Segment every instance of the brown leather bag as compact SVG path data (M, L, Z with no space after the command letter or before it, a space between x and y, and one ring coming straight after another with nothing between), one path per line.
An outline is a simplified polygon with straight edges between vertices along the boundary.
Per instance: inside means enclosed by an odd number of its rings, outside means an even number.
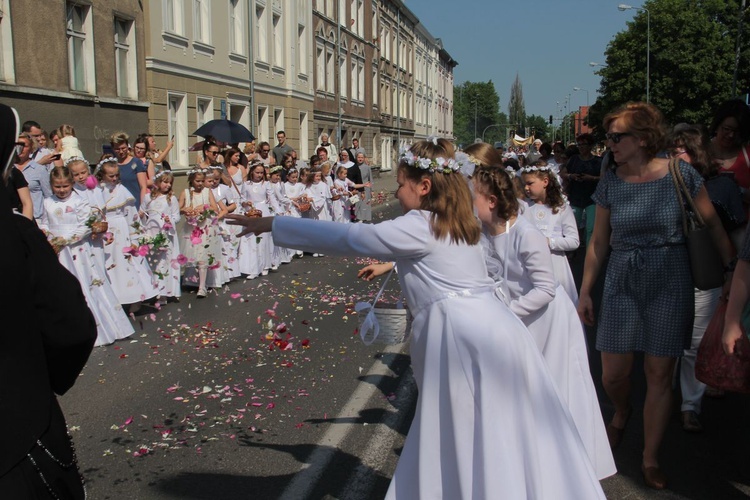
M745 334L736 342L734 354L728 355L724 352L722 344L722 335L724 327L727 304L726 300L721 300L715 311L702 339L698 350L695 367L696 378L702 382L714 388L733 392L750 393L750 341Z

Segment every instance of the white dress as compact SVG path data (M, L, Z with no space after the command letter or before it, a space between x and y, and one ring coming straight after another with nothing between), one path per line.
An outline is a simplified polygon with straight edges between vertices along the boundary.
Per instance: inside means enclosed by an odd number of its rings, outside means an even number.
M240 243L240 269L242 273L254 278L270 269L273 244L272 236L267 233L259 236L251 234L242 237ZM263 216L271 216L270 204L271 190L270 182L264 181L257 183L251 181L245 181L241 187L241 195L243 200L252 202L254 208L260 210Z
M418 393L416 412L386 497L391 500L496 498L573 500L605 498L569 412L559 397L545 363L525 326L494 293L495 283L488 276L480 245L452 244L446 239L436 241L429 228L429 212L413 210L404 216L375 225L316 222L289 217L276 218L273 223L273 234L278 244L311 252L372 257L397 262L400 285L414 316L411 343L411 360Z
M526 325L546 361L561 398L567 405L572 416L598 478L602 479L617 473L609 444L589 366L585 334L574 304L554 278L550 253L546 244L546 238L528 221L519 216L509 232L494 236L483 235L483 244L488 244L486 256L488 271L496 281L505 283L502 287L510 308Z
M183 281L183 286L199 287L198 264L207 264L207 270L205 286L211 288L221 287L227 280L222 267L222 250L216 213L213 217L202 218L182 218L178 231L180 235L180 247L187 260ZM185 200L185 206L201 210L210 204L210 189L204 188L198 193L188 188L184 190Z
M333 219L328 208L330 203L331 193L329 188L326 182L323 181L307 186L304 192L312 204L309 213L309 218L317 220L325 220L329 221Z
M108 231L112 234L113 240L111 244L104 247L106 271L118 300L122 304L131 304L157 296L157 288L154 282L153 275L144 256L126 254L122 249L133 245L137 246L139 237L144 235L140 232L140 220L136 206L136 201L129 191L121 184L113 185L107 184L103 185L104 209L109 227Z
M49 233L49 237L61 237L73 242L63 247L58 255L61 264L79 280L84 296L96 322L97 328L96 346L105 345L134 334L134 330L106 276L94 261L94 256L89 240L90 228L85 224L91 213L91 207L87 201L74 190L65 201L53 196L44 200L44 208L40 228Z
M169 200L162 194L153 199L149 192L144 198L141 209L146 215L145 228L149 237L153 237L163 232L169 242L167 246L149 255L148 260L154 275L157 279L158 295L162 297L181 297L180 276L180 267L178 260L180 253L180 244L177 232L177 226L181 219L177 196L171 195ZM168 217L169 223L164 219Z
M293 184L288 181L284 183L284 187L287 199L290 200L289 207L289 216L300 218L302 215L296 207L291 203L291 199L295 199L300 197L305 189L305 183L297 182Z
M89 189L85 186L80 185L76 183L73 190L85 199L89 204L92 210L98 209L103 218L103 212L104 202L103 191L101 187L97 186L93 189ZM89 241L94 262L99 268L99 274L109 280L106 272L104 246L105 246L105 239L104 235L98 235L94 238L93 234Z
M237 226L229 226L223 218L219 223L219 233L221 241L222 251L222 266L224 270L227 281L240 276L239 255L239 238L236 236L240 231ZM233 213L241 213L240 196L237 188L220 183L217 187L212 189L216 202L221 202L227 207L233 204L237 205Z
M337 222L346 223L350 223L350 208L349 197L350 195L349 188L355 186L354 182L349 179L336 179L334 182L334 192L342 196L337 200L332 200L333 214L333 220Z
M286 195L283 183L279 182L274 183L270 181L271 189L270 205L274 216L287 216L289 213L289 207L291 203ZM272 251L272 255L271 260L272 266L277 266L281 264L285 264L291 262L294 251L290 249L274 245Z
M577 249L580 244L578 231L573 210L567 204L554 215L552 209L544 204L538 203L527 199L523 212L523 216L533 223L549 240L549 245L552 255L552 261L555 277L570 297L574 304L578 304L578 291L565 252Z

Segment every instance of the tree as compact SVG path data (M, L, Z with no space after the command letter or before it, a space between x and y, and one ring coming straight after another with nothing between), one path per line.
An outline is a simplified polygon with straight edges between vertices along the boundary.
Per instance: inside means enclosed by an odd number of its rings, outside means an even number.
M483 132L485 141L490 143L502 139L505 129L499 125L508 123L507 118L504 113L499 113L499 97L491 80L487 82L465 82L454 88L454 131L458 144L467 145L473 143L476 138L482 139Z
M740 13L739 0L647 0L642 6L650 11L650 99L664 114L670 124L682 122L708 124L717 105L732 96L732 81L735 62L738 17ZM606 49L606 66L597 72L601 76L600 97L591 108L588 122L599 135L604 135L600 125L605 114L626 102L645 100L646 78L647 14L640 10L627 28L615 36ZM746 93L750 83L750 50L746 35L741 47L740 63L737 83L738 93Z
M535 137L547 142L551 140L551 135L549 129L548 123L548 119L538 115L530 115L526 120L526 127L530 129L531 132Z
M518 73L511 87L508 108L508 114L510 122L519 131L523 130L526 125L526 118L522 87Z

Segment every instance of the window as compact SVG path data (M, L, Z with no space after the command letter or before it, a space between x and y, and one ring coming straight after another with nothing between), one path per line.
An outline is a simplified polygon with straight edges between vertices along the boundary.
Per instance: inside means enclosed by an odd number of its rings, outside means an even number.
M71 90L86 92L94 92L94 70L92 24L89 6L68 3L67 8L67 28L68 50L70 81Z
M298 25L298 67L297 71L299 75L300 74L307 75L307 43L306 30L304 25Z
M194 0L194 40L203 43L207 45L211 45L211 32L210 28L211 24L211 11L210 0Z
M213 119L213 102L212 98L204 97L197 97L196 114L196 128L199 128L207 122Z
M237 101L233 101L229 103L229 110L228 117L230 120L249 128L249 110L248 105L242 102Z
M164 27L165 31L183 36L185 35L184 24L184 0L165 0L165 9L166 9L164 21L165 23Z
M284 63L283 44L283 27L281 17L280 15L274 14L272 18L273 24L273 64L278 67L283 67Z
M378 85L377 70L373 68L372 77L372 93L373 105L377 106L378 104Z
M245 0L230 0L229 5L229 22L230 20L229 30L230 52L234 54L243 55L245 54L244 26L243 5Z
M115 18L114 26L115 63L117 87L117 96L135 99L137 98L137 67L135 61L135 42L133 25L133 21Z
M334 59L332 51L326 51L326 91L332 94L335 93L334 84Z
M169 92L168 95L168 135L174 138L174 146L170 153L170 160L171 165L185 168L189 165L188 154L188 139L186 98L184 94L178 94Z
M350 12L351 16L350 25L353 32L361 37L364 37L364 4L363 0L351 0L350 5ZM377 33L374 30L373 33Z
M299 147L299 158L309 158L309 154L308 145L309 138L308 127L309 127L308 120L308 114L305 112L300 112L299 117L299 128L300 132Z
M322 91L326 90L326 77L325 54L325 50L320 46L316 46L316 89Z
M257 60L264 62L268 62L268 48L267 25L265 12L265 8L261 6L256 6L256 28L257 38L256 42L257 50Z
M257 141L258 145L260 142L267 141L270 136L268 132L269 128L268 108L259 106L258 109L258 127L257 131L258 135Z
M284 123L284 115L283 108L275 108L274 111L274 127L272 133L272 137L276 140L276 134L278 131L285 130Z
M346 64L346 58L342 56L339 62L339 77L340 93L342 98L347 98L347 90L348 74Z
M365 97L365 87L364 64L363 60L358 62L356 77L358 81L357 94L357 100L364 103Z
M9 5L9 0L2 0L0 3L0 81L11 83L15 83L14 66L14 60L11 19Z
M337 21L343 26L348 28L349 24L346 12L346 4L345 0L338 0Z

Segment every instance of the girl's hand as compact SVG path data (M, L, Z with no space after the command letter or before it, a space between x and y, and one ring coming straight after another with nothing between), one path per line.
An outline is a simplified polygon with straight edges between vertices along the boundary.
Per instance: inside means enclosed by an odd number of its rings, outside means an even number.
M743 333L739 323L726 323L724 327L722 338L722 345L726 354L731 355L735 353L736 342L742 337Z
M381 263L371 264L363 268L358 271L357 277L369 281L390 271L394 268L394 264L391 262L386 263Z
M589 326L594 326L595 322L595 317L594 312L593 301L589 295L579 295L579 302L577 310L579 316L583 323Z

